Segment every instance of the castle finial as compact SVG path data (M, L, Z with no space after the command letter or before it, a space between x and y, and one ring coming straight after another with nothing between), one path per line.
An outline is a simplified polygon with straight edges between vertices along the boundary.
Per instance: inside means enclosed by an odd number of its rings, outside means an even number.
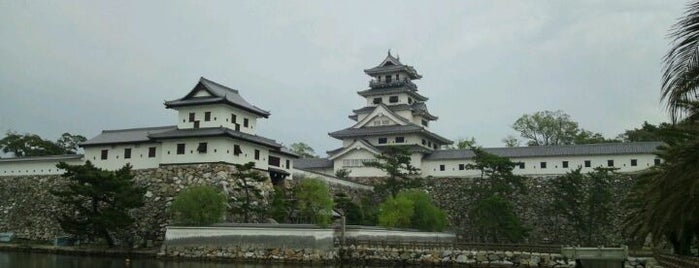
M388 54L389 58L391 55L391 51L392 50L388 49Z

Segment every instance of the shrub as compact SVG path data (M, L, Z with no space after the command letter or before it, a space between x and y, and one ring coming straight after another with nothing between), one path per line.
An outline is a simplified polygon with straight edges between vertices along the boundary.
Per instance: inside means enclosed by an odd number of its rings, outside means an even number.
M171 209L174 219L176 223L185 225L202 226L213 224L221 220L224 214L226 207L226 197L222 192L210 186L199 185L187 188L178 194L172 204Z
M391 228L395 227L402 228L407 228L411 227L411 220L414 213L414 202L406 197L399 195L395 197L390 197L380 205L380 212L378 216L379 225Z
M297 201L298 214L298 219L302 221L318 224L322 226L326 226L330 224L332 218L333 200L326 184L318 179L305 179L300 182L296 189L295 194Z
M412 228L418 229L424 231L441 231L446 227L447 223L446 213L434 205L428 194L422 191L416 190L402 191L394 198L389 198L381 205L379 217L379 225L387 227Z

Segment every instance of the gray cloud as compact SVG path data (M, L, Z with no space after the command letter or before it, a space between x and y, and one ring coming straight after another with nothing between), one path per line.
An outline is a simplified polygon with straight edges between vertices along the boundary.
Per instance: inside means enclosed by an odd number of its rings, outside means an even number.
M656 123L668 118L658 100L661 57L668 48L667 30L682 13L684 1L478 1L355 1L344 3L320 1L123 2L57 2L5 1L0 5L0 129L35 133L54 139L65 131L92 136L105 129L174 124L175 112L164 108L162 101L182 97L201 75L240 90L247 100L273 112L271 118L260 124L259 133L287 144L302 140L322 152L341 145L325 134L351 125L347 116L364 102L355 92L366 88L369 78L361 71L380 62L389 48L425 76L418 83L421 93L429 98L428 107L441 119L432 125L435 131L451 138L474 137L485 146L501 146L500 139L513 132L508 126L522 114L547 109L563 109L585 128L611 137L646 120Z

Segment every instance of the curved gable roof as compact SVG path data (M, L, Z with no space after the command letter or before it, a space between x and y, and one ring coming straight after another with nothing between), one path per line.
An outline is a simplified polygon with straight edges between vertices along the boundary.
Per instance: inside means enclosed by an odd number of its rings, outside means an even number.
M191 91L182 98L175 100L165 102L166 108L185 106L222 103L228 104L266 118L269 117L270 113L249 103L239 94L238 90L233 89L207 79L202 76L199 81ZM205 91L210 94L210 96L198 97L196 96L199 91Z

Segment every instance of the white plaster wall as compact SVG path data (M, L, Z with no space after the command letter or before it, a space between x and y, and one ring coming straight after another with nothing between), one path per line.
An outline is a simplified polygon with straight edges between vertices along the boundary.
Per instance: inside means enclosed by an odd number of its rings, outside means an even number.
M199 120L199 128L216 127L224 127L232 129L235 129L235 124L231 120L231 114L236 114L236 121L240 126L240 131L246 133L255 135L256 129L256 121L258 116L243 110L232 107L232 106L220 104L216 104L214 105L190 106L178 107L178 117L177 126L181 129L190 129L194 127L194 122L189 122L189 113L195 113L195 120ZM210 121L205 121L205 112L211 112L211 116ZM243 123L245 117L249 122L248 127L245 127Z
M293 170L293 159L285 155L272 152L268 152L270 156L274 156L280 158L280 166L276 168L279 168L285 170L291 173L291 170ZM286 163L287 159L289 161L289 165L287 168Z
M84 159L60 159L58 160L33 160L0 162L0 176L9 176L32 175L59 175L64 173L64 171L57 168L56 165L60 162L65 162L72 165L80 165L84 163Z
M381 176L385 176L385 172L375 168L367 167L343 167L343 160L348 159L375 159L374 154L368 151L364 150L353 150L334 160L334 167L333 174L340 169L347 169L351 171L350 176L353 177L362 177Z
M116 170L128 163L132 165L133 169L157 168L160 162L162 154L161 143L143 143L141 144L126 144L110 146L109 145L101 146L92 146L84 148L85 154L85 160L88 160L93 163L96 167L111 170ZM148 151L150 147L156 147L156 155L152 158L148 157ZM131 148L131 159L125 159L124 157L125 148ZM108 156L106 160L101 159L101 150L108 150Z
M456 241L456 235L452 233L438 232L407 231L403 230L392 230L380 228L373 228L369 227L357 228L348 227L345 233L345 237L354 239L369 240L396 241L413 241L417 240L422 241L442 241L440 242L449 241Z
M525 162L525 168L521 170L518 166L513 170L514 174L523 175L557 175L564 174L569 171L581 167L583 173L593 171L595 167L607 167L607 160L614 160L614 167L619 168L618 172L637 172L648 168L654 165L654 160L656 156L652 154L628 154L626 155L581 156L556 157L509 158L514 162ZM459 170L459 164L463 164L474 163L470 160L446 160L442 161L428 160L424 160L422 164L423 176L443 177L447 176L452 177L469 177L481 175L475 170ZM637 159L637 166L633 167L629 164L631 159ZM591 167L584 167L584 160L591 160ZM562 166L562 161L569 161L569 168L563 168ZM547 166L544 170L540 166L540 162L546 162ZM445 170L440 172L440 165L445 165Z
M205 139L199 138L177 139L164 141L162 144L163 151L162 164L181 164L211 162L223 162L241 164L249 162L255 162L255 167L266 170L268 167L268 158L269 150L265 147L252 143L221 137L215 137ZM197 149L200 142L207 142L207 153L199 153ZM177 155L177 144L185 143L185 153L181 155ZM240 155L234 155L234 147L235 143L239 145L242 151ZM254 149L260 150L260 156L258 160L254 159Z

